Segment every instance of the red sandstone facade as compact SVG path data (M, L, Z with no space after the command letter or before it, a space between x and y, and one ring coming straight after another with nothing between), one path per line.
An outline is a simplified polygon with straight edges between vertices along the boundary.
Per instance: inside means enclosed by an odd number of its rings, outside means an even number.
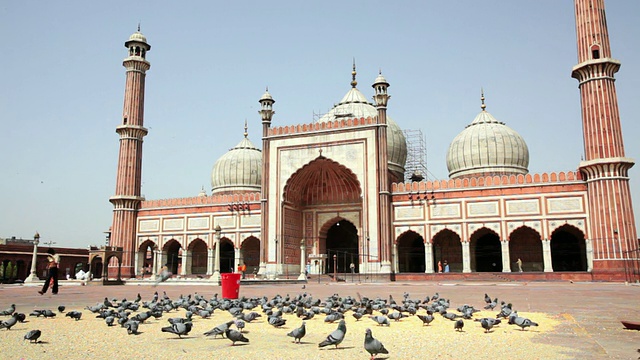
M578 171L536 174L469 176L447 180L401 183L391 163L397 160L397 143L390 143L392 123L387 118L388 84L381 75L373 82L375 104L363 105L356 87L354 66L352 88L341 104L349 109L370 108L367 116L343 116L316 123L271 127L274 101L268 92L261 98L262 146L261 193L251 192L148 201L140 197L143 126L144 75L149 66L143 55L150 48L141 34L126 43L133 55L124 61L127 72L123 124L118 127L121 142L114 210L111 245L124 247L123 277L132 276L148 265L155 271L165 263L180 276L211 276L217 263L221 272L234 271L240 264L246 264L249 272L267 277L311 273L347 272L351 261L358 272L403 279L423 279L446 275L473 278L474 273L488 272L529 279L623 280L627 274L627 264L638 245L627 174L634 161L625 157L613 76L620 66L611 56L602 0L575 0L579 55L572 74L580 83L586 160L580 163ZM452 275L435 274L445 260ZM220 257L213 251L219 245ZM137 45L144 51L136 55Z

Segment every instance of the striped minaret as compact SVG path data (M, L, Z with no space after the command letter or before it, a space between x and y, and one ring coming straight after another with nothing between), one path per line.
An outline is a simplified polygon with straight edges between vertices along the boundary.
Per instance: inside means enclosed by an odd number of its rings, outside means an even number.
M150 68L150 63L145 59L146 53L151 48L138 26L138 31L130 36L129 40L125 42L125 46L128 50L128 57L124 59L123 65L126 69L126 80L122 123L115 129L120 137L120 142L115 195L108 200L114 205L113 220L110 241L110 246L122 247L124 252L121 267L121 278L135 277L134 261L137 213L142 199L141 193L142 161L142 151L143 137L147 135L148 131L143 125L145 84L146 71ZM117 275L116 263L110 263L109 272L110 276Z
M375 105L377 110L376 145L377 167L377 188L379 200L378 203L378 227L380 254L380 272L385 273L396 272L391 263L392 255L392 232L391 221L388 161L387 126L387 105L390 97L387 92L389 84L380 72L373 85ZM355 63L353 73L354 79L352 84L355 88Z
M628 170L634 165L633 160L625 157L623 140L618 108L614 74L619 70L620 62L612 58L605 15L604 0L575 0L575 9L578 56L578 64L573 68L572 77L578 79L581 99L585 160L580 163L580 170L585 175L587 182L589 209L589 237L593 245L593 270L595 278L606 279L623 278L625 269L625 261L630 255L626 252L637 247L637 237L629 184Z

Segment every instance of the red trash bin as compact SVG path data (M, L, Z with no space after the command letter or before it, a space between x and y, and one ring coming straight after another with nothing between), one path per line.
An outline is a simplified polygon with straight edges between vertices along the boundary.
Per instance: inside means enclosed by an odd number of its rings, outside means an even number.
M222 298L229 299L238 299L239 293L241 274L239 273L221 273Z

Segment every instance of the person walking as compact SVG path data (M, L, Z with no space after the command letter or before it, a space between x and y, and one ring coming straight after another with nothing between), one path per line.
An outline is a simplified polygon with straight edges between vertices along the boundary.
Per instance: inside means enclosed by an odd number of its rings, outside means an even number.
M445 273L449 273L449 265L447 260L444 260L444 271Z
M516 262L517 266L518 266L518 270L519 272L523 272L522 267L522 261L519 257Z
M46 279L42 289L37 292L41 295L47 292L50 285L52 288L52 292L55 296L58 292L58 266L60 261L60 257L56 253L54 249L50 248L47 252L48 263L47 267L48 271L48 275Z
M442 265L441 261L438 261L437 265L438 267L438 273L442 273Z

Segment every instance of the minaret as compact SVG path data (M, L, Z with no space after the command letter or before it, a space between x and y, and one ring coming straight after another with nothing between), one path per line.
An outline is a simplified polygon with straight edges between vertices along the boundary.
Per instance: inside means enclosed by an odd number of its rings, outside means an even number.
M593 245L593 271L595 277L604 280L624 277L624 260L629 256L625 252L635 248L637 239L629 182L628 171L634 164L633 160L625 157L623 140L618 108L614 74L620 69L620 62L612 59L603 0L575 0L575 10L578 51L578 64L573 68L572 77L578 79L581 99L585 160L580 163L580 171L586 176L588 195L590 224L588 236Z
M269 220L268 214L269 184L269 170L270 164L269 159L270 153L270 149L268 137L268 132L271 125L272 118L275 113L273 110L273 105L275 101L270 94L267 87L265 92L259 100L261 107L260 113L262 122L262 160L261 197L261 228L262 232L261 237L260 267L259 274L266 274L266 267L269 260L268 252L271 241L268 230ZM278 250L276 248L276 260ZM275 244L278 243L276 239Z
M112 230L110 241L111 246L122 247L124 252L121 267L121 278L135 277L134 261L137 214L140 204L144 199L141 195L142 151L143 137L147 135L148 131L143 125L145 84L146 71L150 68L150 63L145 59L146 53L151 48L138 26L138 31L130 36L129 40L125 42L125 46L128 50L128 57L124 59L123 65L126 69L126 77L124 103L122 122L116 129L120 137L120 144L115 195L109 199L114 206ZM110 268L109 272L112 276L117 274L117 268Z
M376 143L377 171L378 211L378 228L380 252L381 273L388 273L392 272L390 257L390 251L392 248L392 243L390 202L387 141L387 120L386 113L388 100L390 97L387 93L389 84L380 72L372 86L375 90L374 99L377 110L377 122L376 133L377 139ZM355 84L355 63L353 74Z

